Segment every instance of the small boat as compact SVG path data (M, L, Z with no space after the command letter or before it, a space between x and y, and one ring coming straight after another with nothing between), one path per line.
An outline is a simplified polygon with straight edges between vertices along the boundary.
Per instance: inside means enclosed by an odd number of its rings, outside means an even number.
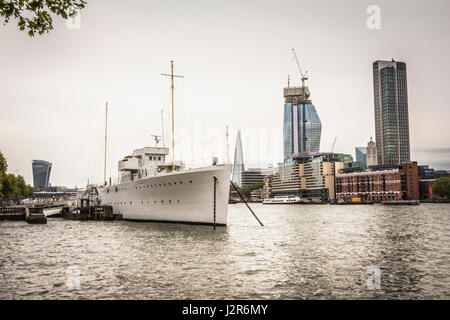
M385 205L420 205L419 200L393 200L389 201L383 201L382 204Z
M300 197L296 196L275 196L277 197L264 199L263 204L296 204L305 203Z

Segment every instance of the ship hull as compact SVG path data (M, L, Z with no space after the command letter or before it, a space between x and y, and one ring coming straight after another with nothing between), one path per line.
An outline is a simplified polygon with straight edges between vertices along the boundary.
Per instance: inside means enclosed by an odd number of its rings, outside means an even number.
M122 215L123 219L129 220L182 223L193 224L206 224L227 225L227 219L231 169L231 165L219 165L207 167L185 170L178 172L163 174L152 177L105 187L98 189L102 205L109 205L113 207L114 214Z

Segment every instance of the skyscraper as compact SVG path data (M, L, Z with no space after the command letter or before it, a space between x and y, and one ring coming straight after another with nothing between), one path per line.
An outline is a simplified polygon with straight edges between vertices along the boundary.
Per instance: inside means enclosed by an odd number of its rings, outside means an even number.
M52 165L50 162L39 160L33 160L32 162L33 180L34 188L35 190L39 190L41 188L46 188L49 186L49 182Z
M285 103L284 108L283 131L284 160L299 152L318 152L320 148L321 128L321 122L314 105L309 99L310 93L308 87L289 87L284 89L284 93Z
M378 164L377 159L377 150L375 142L371 139L373 138L371 137L366 149L366 162L367 166L374 166Z
M355 150L355 155L356 161L360 166L365 167L367 166L366 160L366 156L367 148L365 147L356 147Z
M406 63L393 61L377 61L373 63L374 99L377 156L378 164L399 164L410 161L410 149L409 130L408 107L407 82Z
M232 178L232 182L237 186L241 187L242 185L242 174L244 171L244 164L242 146L241 132L239 128L237 135L234 159Z

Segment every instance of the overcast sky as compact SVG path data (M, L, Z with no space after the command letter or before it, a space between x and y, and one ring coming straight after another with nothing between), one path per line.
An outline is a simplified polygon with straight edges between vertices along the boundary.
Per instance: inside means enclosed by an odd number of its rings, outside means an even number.
M281 137L283 105L282 90L290 73L293 85L298 85L300 77L290 50L295 47L302 67L309 71L311 96L322 122L321 151L329 151L336 136L335 152L354 153L355 146L365 146L374 132L372 64L375 60L393 58L407 63L412 159L439 169L450 169L450 112L448 95L450 67L450 4L448 0L360 1L137 1L88 0L88 6L81 12L80 28L69 28L64 20L56 18L53 32L32 38L19 31L14 19L7 26L0 25L0 150L7 158L10 172L23 175L28 183L32 183L31 161L36 158L53 162L52 185L84 186L89 178L93 181L102 181L105 101L110 105L108 152L108 176L116 176L118 160L136 148L153 144L151 134L161 134L161 108L165 110L165 130L169 130L169 82L159 74L169 72L170 60L175 60L175 71L186 77L176 82L176 122L178 131L184 138L191 134L193 138L179 141L176 157L186 160L202 159L213 154L226 158L225 127L230 124L233 141L238 126L243 132L246 166L266 165L282 160ZM381 29L368 29L366 8L377 4L381 10ZM199 139L194 130L204 133ZM230 142L232 154L235 141ZM186 144L198 145L189 149Z

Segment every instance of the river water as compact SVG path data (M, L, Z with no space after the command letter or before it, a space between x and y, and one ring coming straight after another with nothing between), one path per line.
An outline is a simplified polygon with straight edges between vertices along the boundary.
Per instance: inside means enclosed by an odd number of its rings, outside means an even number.
M215 230L208 226L118 221L108 222L84 222L49 219L47 225L29 225L24 222L0 222L0 299L381 299L450 299L450 204L422 204L418 206L393 206L371 205L338 206L322 205L266 206L252 203L254 210L266 226L261 228L243 204L229 206L229 225Z

